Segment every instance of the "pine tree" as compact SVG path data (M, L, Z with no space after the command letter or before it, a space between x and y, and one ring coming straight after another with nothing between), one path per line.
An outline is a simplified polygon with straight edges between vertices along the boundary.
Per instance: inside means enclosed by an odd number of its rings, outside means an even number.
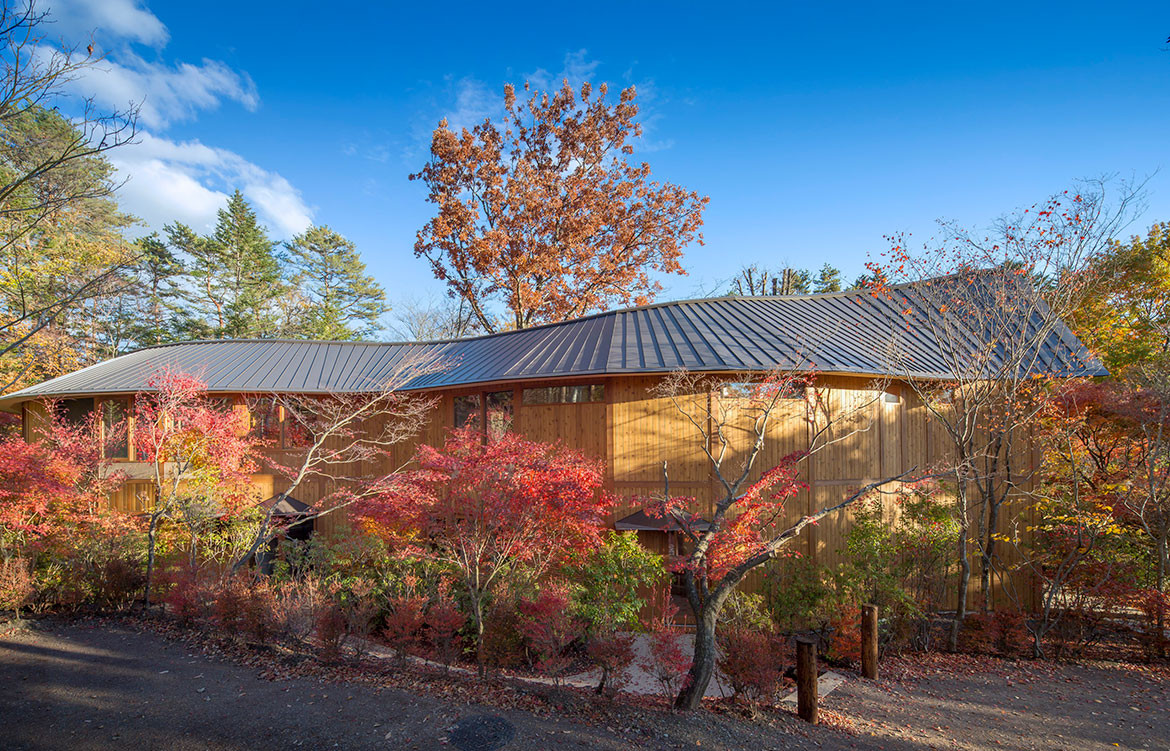
M313 226L287 244L292 288L296 290L301 304L300 313L292 323L298 335L313 339L344 340L364 338L379 327L378 318L389 310L383 289L366 271L366 267L353 243L327 226Z
M173 341L180 327L182 295L180 284L184 271L182 263L156 232L138 241L137 277L134 290L134 311L137 320L130 335L137 346L148 346Z
M841 271L827 262L821 268L813 282L813 291L818 294L839 292L842 288L841 281Z
M257 220L255 213L237 189L230 198L226 207L218 211L215 231L209 236L200 236L188 227L178 223L165 227L169 244L187 259L193 320L187 333L218 338L255 338L275 335L278 331L273 302L284 293L280 263L274 252L275 246Z

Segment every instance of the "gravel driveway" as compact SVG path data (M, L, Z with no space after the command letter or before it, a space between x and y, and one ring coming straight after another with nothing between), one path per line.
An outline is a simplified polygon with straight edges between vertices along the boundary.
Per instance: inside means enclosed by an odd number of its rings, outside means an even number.
M180 643L115 625L40 624L36 629L0 635L0 749L286 749L290 748L515 750L727 748L861 749L994 748L1045 749L1168 748L1170 729L1165 678L1102 668L1019 666L998 661L914 663L915 679L867 683L854 679L823 701L828 720L860 734L854 736L830 727L808 727L784 713L762 724L706 712L681 717L655 711L633 710L607 723L588 725L522 711L495 709L364 684L330 684L303 677L272 681L259 678L255 669L195 653Z

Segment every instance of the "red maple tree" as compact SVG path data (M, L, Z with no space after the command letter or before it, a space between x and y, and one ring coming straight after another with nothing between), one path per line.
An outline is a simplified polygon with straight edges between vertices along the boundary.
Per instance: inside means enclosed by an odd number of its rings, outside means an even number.
M451 565L467 598L477 645L482 643L486 606L506 577L520 569L533 580L575 551L597 547L602 542L603 519L613 500L602 491L603 475L601 464L577 452L506 433L485 444L481 433L470 428L452 431L442 449L422 445L416 457L418 469L387 477L380 493L360 504L359 513L371 530L391 539L400 552Z

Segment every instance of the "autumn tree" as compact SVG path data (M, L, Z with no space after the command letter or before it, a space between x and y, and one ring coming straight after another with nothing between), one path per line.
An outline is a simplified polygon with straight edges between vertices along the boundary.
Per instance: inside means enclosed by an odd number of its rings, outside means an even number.
M417 342L455 339L479 333L475 321L465 300L445 296L440 299L431 298L425 299L407 298L394 302L393 317L388 327L393 335L404 341Z
M781 555L806 527L907 476L909 471L872 481L862 487L845 489L834 503L785 525L786 503L803 490L802 469L811 456L872 427L871 410L884 392L883 384L874 384L868 399L835 410L809 371L776 369L766 374L722 377L676 371L654 388L655 395L667 399L684 419L695 448L703 454L719 489L710 518L701 523L696 511L697 499L671 496L668 467L663 468L667 485L654 513L679 524L688 541L688 552L674 565L683 577L687 599L695 618L694 656L688 677L674 704L679 709L698 709L714 672L716 656L716 631L724 605L749 573ZM807 425L808 442L767 468L757 466L762 457L774 452L778 425L794 420Z
M248 405L256 434L270 446L274 441L265 434L265 424L272 420L284 420L284 445L281 452L268 452L266 462L282 479L283 488L265 511L254 530L247 552L232 565L233 572L254 561L282 530L274 524L274 509L308 483L325 487L313 510L299 520L305 523L346 509L383 491L386 476L394 477L402 466L394 461L394 448L415 438L432 417L437 398L406 389L413 381L444 371L450 363L422 349L402 355L364 389L351 393L313 394L281 393L251 396Z
M1085 344L1098 353L1111 372L1118 374L1130 367L1170 354L1170 224L1154 223L1145 236L1133 236L1128 242L1115 242L1093 262L1096 282L1069 318L1070 325Z
M1046 380L1090 373L1098 366L1094 361L1077 359L1065 345L1063 319L1075 311L1095 282L1094 263L1127 221L1135 193L1123 185L1117 201L1109 203L1104 182L1085 182L1077 191L1066 191L1000 220L989 233L976 233L942 222L942 238L912 252L904 236L896 236L884 261L867 263L871 273L865 281L872 294L903 310L905 330L893 334L889 348L890 371L902 378L926 409L931 423L945 439L947 457L933 471L949 475L959 524L957 606L949 639L953 649L968 608L973 543L984 611L991 606L991 587L1000 567L998 541L1007 502L1023 494L1034 478L1028 456L1030 433L1045 405ZM934 343L935 361L928 365L910 357L904 339L925 335Z
M565 82L559 91L547 93L524 89L528 99L521 100L512 86L505 87L503 118L498 124L488 120L456 134L443 119L433 134L429 162L410 178L424 183L437 214L418 232L414 254L428 259L437 278L446 282L453 296L466 301L479 326L486 332L563 320L620 304L649 303L662 287L653 274L683 273L679 260L686 244L703 239L699 231L707 199L674 184L652 180L649 163L631 161L641 131L633 86L622 91L617 102L607 101L608 87L583 84L578 93Z
M400 549L455 569L468 602L476 644L481 646L486 610L493 594L520 566L532 581L559 562L601 545L605 515L613 500L602 490L603 474L600 463L558 446L531 441L509 432L487 443L474 428L453 430L441 449L423 445L415 457L419 468L387 479L382 491L360 507L371 528L393 538Z
M144 602L150 605L158 536L162 523L169 522L181 525L188 532L191 559L194 564L201 535L217 518L234 516L254 502L251 478L258 468L256 452L258 442L249 432L240 412L230 404L210 398L202 381L190 375L163 370L149 377L147 390L134 396L133 443L136 461L147 463L151 467L149 495L143 499L142 507L147 508L148 539L146 579Z
M291 288L299 293L303 304L294 326L298 334L310 339L345 340L365 338L379 327L379 319L388 309L383 288L369 275L354 244L327 226L313 226L286 243Z
M48 42L52 19L32 0L0 3L0 76L0 148L0 357L15 354L49 327L57 325L68 311L102 291L127 259L119 254L91 256L82 248L45 247L45 237L69 239L71 235L53 231L53 226L71 222L84 231L86 226L74 218L79 207L102 207L118 185L102 155L131 141L135 135L137 109L132 105L123 111L102 113L91 102L68 97L65 86L101 61L91 50L63 49ZM19 381L27 362L5 376L5 389ZM81 262L89 263L84 272L74 272ZM44 267L58 265L60 274Z

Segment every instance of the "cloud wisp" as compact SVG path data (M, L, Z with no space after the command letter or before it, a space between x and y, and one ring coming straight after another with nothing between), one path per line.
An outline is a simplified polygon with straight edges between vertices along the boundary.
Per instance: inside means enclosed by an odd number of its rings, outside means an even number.
M75 93L114 111L137 105L141 130L137 142L109 152L108 157L125 181L117 196L124 209L142 219L152 231L177 219L201 231L212 227L231 190L238 188L256 208L259 216L280 237L290 237L311 225L314 212L300 192L282 175L253 163L240 154L193 140L176 140L160 135L174 124L195 121L203 113L215 110L230 101L253 113L260 105L259 89L249 75L221 61L205 58L197 63L163 60L161 54L171 35L165 24L139 0L52 0L51 10L66 46L93 40L105 52L104 59L69 83ZM134 44L153 46L155 59L148 59L134 50Z

